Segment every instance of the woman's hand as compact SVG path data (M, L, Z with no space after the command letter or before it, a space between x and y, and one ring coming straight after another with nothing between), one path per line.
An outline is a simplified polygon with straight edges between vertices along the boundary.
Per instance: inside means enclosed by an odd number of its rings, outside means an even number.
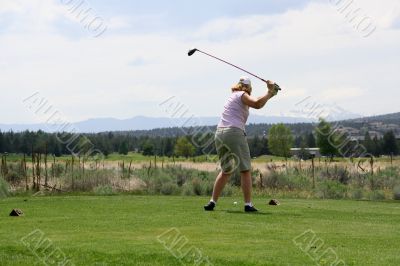
M269 98L271 98L277 94L277 92L275 88L275 82L270 80L267 80L268 94L267 94Z
M264 95L260 97L251 97L248 93L244 93L241 98L242 102L246 105L255 109L259 109L263 108L268 100L277 94L277 91L275 82L268 80L267 82L268 92Z
M270 80L267 80L267 85L268 89L273 89L275 84L275 82Z

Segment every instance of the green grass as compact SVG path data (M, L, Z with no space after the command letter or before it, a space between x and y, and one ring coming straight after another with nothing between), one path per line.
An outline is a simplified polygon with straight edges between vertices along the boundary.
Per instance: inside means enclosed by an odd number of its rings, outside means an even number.
M127 155L123 155L116 153L112 153L107 156L106 161L124 161L128 163L132 160L135 163L154 161L154 156L146 156L140 153L129 152ZM157 156L157 163L161 163L162 159L166 163L175 161L176 162L186 162L184 161L193 162L212 162L212 159L217 159L216 155L212 155L208 156L204 155L200 155L192 158L178 157L173 158L165 156ZM260 163L267 162L282 162L286 160L284 157L280 157L271 155L263 155L252 159L252 162L256 162ZM15 162L19 161L23 158L23 154L16 154L12 153L7 155L7 162ZM383 156L378 158L375 158L375 162L390 162L390 156ZM62 161L71 160L71 155L64 155L56 158L57 161ZM336 157L334 159L335 162L344 162L349 160L348 158ZM396 162L400 160L400 156L396 156L392 158ZM53 162L52 156L49 155L48 158L49 163ZM298 159L292 158L288 158L287 161L298 161ZM27 156L26 159L27 162L31 162L31 156ZM326 159L322 158L321 157L321 161Z
M34 254L21 242L21 238L39 228L52 243L52 248L58 248L67 255L75 265L179 265L179 261L157 240L158 235L174 227L189 241L182 251L192 247L197 248L215 265L316 265L311 258L293 243L293 239L309 229L313 230L318 238L325 242L319 251L312 244L310 250L319 254L331 247L347 265L399 265L400 261L399 245L400 241L400 203L395 201L383 202L316 200L282 200L280 206L267 206L265 198L258 198L254 201L261 211L257 214L247 214L242 212L242 204L239 198L222 198L216 211L206 212L202 210L202 206L208 199L203 197L183 197L137 196L125 195L121 196L70 196L7 198L0 201L0 265L40 265ZM21 208L26 214L22 217L8 217L11 208ZM323 266L328 260L320 259L318 263ZM233 206L233 201L240 201L237 206Z

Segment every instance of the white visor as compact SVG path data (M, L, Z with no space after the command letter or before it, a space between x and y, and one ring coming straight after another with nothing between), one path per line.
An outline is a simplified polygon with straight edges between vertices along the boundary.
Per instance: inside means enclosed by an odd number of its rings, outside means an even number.
M246 85L247 85L251 86L251 81L248 77L244 76L243 75L240 79L239 83Z

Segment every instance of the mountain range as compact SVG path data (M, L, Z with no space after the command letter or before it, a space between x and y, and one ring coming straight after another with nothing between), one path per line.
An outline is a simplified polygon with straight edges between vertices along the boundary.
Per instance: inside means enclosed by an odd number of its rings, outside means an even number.
M220 117L203 117L181 118L155 117L136 116L128 119L104 118L96 118L69 124L69 128L63 131L72 131L82 133L95 133L109 131L128 131L149 130L161 128L181 127L202 126L215 126L218 122ZM286 124L305 123L315 123L315 119L300 117L278 116L263 116L253 114L249 116L248 124L271 124L282 123ZM353 124L357 124L363 122L380 122L400 124L400 113L392 113L394 114L377 115L379 116L362 117L348 114L347 117L341 117L336 120L338 120ZM4 132L9 131L19 132L27 130L34 131L42 130L46 132L51 132L60 131L61 125L37 124L0 124L0 130Z
M70 124L68 127L68 132L74 127L75 132L86 133L94 133L108 131L121 131L144 130L149 130L159 128L179 127L198 126L212 126L218 124L219 117L204 117L182 118L154 117L136 116L128 119L104 118L96 118ZM290 124L295 123L300 123L315 122L311 119L298 117L270 116L250 115L248 122L253 124L266 123L270 124L281 123L286 123ZM58 131L62 126L47 124L41 123L43 124L0 124L0 130L4 132L12 130L12 131L17 132L28 130L33 131L42 130L46 132L51 132Z

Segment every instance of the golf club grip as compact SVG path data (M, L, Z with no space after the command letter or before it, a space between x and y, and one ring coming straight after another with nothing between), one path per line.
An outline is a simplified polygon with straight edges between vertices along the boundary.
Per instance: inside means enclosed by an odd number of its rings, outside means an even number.
M223 62L232 66L252 76L257 78L266 83L268 82L264 79L244 69L235 65L224 60L212 55L198 49L197 50L197 51L207 55L213 58Z

